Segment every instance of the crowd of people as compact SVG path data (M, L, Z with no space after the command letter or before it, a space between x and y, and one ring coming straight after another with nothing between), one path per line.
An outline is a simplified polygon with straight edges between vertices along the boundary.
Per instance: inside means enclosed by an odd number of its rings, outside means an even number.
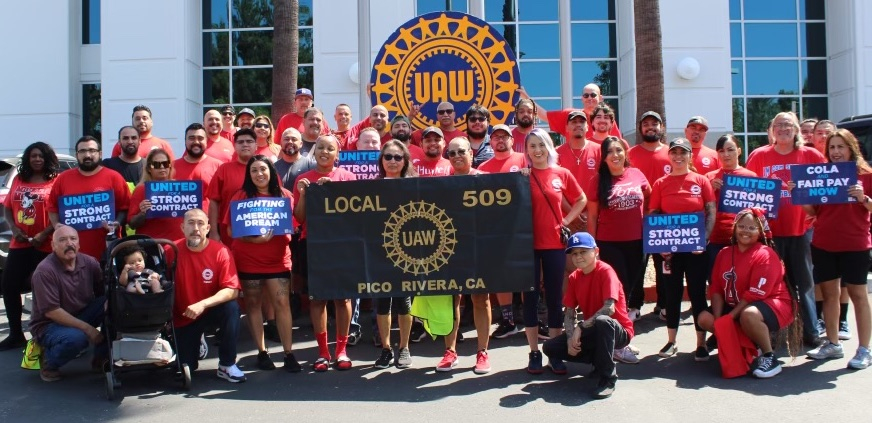
M191 123L184 131L185 151L177 156L166 141L152 135L152 114L147 106L135 106L130 126L121 127L110 158L103 160L103 143L87 135L74 144L78 168L60 174L57 156L51 146L38 141L25 149L4 209L14 235L1 285L10 331L0 350L19 349L25 345L20 294L32 287L35 298L29 331L44 350L40 376L47 382L62 378L59 369L89 344L95 345L95 367L107 358L104 335L99 330L106 298L98 295L103 279L97 262L105 255L107 235L122 236L128 229L155 238L175 240L178 249L174 317L179 361L195 369L208 351L204 333L218 327L218 376L231 382L245 382L246 376L236 365L236 342L243 311L256 348L258 369L274 370L266 339L280 343L287 372L303 370L294 353L291 302L308 292L306 190L310 185L356 180L356 176L336 163L341 150L378 150L379 178L442 177L518 172L529 179L532 202L534 291L451 296L453 327L436 370L444 373L456 368L461 310L472 313L477 336L476 375L490 372L489 341L523 332L530 347L526 371L538 375L547 367L556 374L567 374L566 360L591 363L599 380L593 395L603 399L615 392L616 362L639 363L640 350L631 344L644 300L643 278L650 256L658 286L655 313L666 322L667 340L658 355L666 360L678 353L677 333L686 284L696 335L693 359L705 362L713 348L732 355L739 339L751 342L760 356L749 364L755 377L768 378L781 372L776 341L786 340L793 356L804 342L809 359L844 358L842 342L852 336L847 319L848 302L853 303L859 347L847 366L861 370L872 364L869 347L872 324L865 284L869 267L872 172L852 134L828 121L802 121L789 111L774 116L769 129L770 144L753 150L742 167L742 145L731 133L718 138L714 150L704 145L709 122L702 116L690 117L683 136L667 142L662 116L653 110L642 114L637 127L642 142L630 148L595 83L583 89L583 109L544 111L521 89L515 112L517 126L490 125L490 111L476 104L459 117L450 101L437 104L438 127L413 128L414 115L389 117L386 107L375 104L368 117L353 125L349 105L336 106L332 130L306 87L295 91L295 109L273 126L269 117L227 106L206 112L202 123ZM361 341L361 298L311 300L308 306L319 353L310 365L315 372L353 367L347 347ZM372 364L378 368L412 366L411 343L423 339L408 296L373 300L373 343L382 349ZM847 191L855 201L843 204L793 205L790 165L856 162L859 181ZM647 254L643 251L643 220L647 214L698 213L705 217L705 251ZM285 197L296 223L296 233L233 237L229 206L234 201L262 197ZM777 179L782 188L778 216L771 220L758 208L731 213L718 209L718 199L726 174ZM144 194L147 181L201 181L203 205L177 217L148 217L154 205ZM113 192L115 217L89 229L72 229L58 213L61 197L104 191ZM133 295L162 291L167 281L145 271L142 251L125 252L121 281ZM335 340L332 355L328 343L328 301L335 319ZM537 126L537 117L567 141L556 147L551 134ZM398 350L391 347L392 314L398 315ZM492 329L492 309L500 317Z

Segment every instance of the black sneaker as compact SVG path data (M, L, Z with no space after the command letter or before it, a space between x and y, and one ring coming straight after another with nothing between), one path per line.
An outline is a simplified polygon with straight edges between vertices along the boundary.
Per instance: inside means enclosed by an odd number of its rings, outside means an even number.
M706 347L709 351L713 351L717 349L718 349L717 340L716 335L712 334L707 339L705 343Z
M427 337L427 333L424 328L424 324L419 321L414 321L411 329L410 336L410 341L416 343L420 342Z
M0 351L4 351L26 347L27 341L23 334L19 334L17 335L10 335L2 341L0 341Z
M503 320L492 334L492 337L499 339L503 339L520 332L519 325L507 320Z
M301 366L295 357L293 353L286 353L284 357L284 367L285 371L292 373L298 373L302 370Z
M276 323L273 321L269 321L264 326L264 338L270 341L277 343L281 343L281 340Z
M758 378L770 378L780 373L782 369L780 363L775 356L770 354L761 356L758 360L757 366L753 372L754 376Z
M710 356L708 349L704 346L698 346L694 354L694 360L698 362L704 362L709 360Z
M275 365L272 361L267 351L260 351L257 356L257 365L259 369L268 371L276 369Z
M531 374L535 374L537 375L543 373L543 360L541 351L531 351L529 354L529 358L527 372Z
M595 391L594 392L594 398L599 399L603 399L608 398L614 393L617 378L612 377L608 378L601 378Z
M538 331L537 335L539 339L544 340L549 340L550 338L550 334L549 327L544 322L540 321L538 323Z
M374 367L381 369L386 369L390 367L392 363L393 358L393 354L391 349L383 348L380 356L375 362Z

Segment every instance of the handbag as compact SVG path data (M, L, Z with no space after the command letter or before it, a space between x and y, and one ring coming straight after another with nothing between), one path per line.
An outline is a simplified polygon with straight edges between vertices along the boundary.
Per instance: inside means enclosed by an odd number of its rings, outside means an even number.
M569 239L571 237L571 233L570 229L566 226L562 224L562 219L557 213L553 206L548 202L546 196L546 202L554 215L558 222L561 222L559 230L559 234L561 242L566 246L568 245ZM535 174L531 170L530 175L532 176L543 195L545 197L545 192Z

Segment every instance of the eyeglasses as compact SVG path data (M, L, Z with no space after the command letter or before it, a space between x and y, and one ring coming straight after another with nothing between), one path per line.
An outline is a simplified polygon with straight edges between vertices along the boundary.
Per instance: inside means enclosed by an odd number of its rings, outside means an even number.
M584 93L583 95L582 93L582 98L594 98L598 96L598 94L592 93Z
M90 149L80 149L75 152L78 154L82 154L89 155L96 154L100 152L100 150L92 148Z
M466 155L468 150L464 149L459 149L455 150L449 150L447 153L448 157L454 157L459 155L462 156Z
M483 122L487 120L487 118L479 116L477 117L472 117L468 118L468 121L471 122Z
M269 124L267 123L257 123L253 126L256 128L267 129L269 128Z
M241 144L254 144L256 141L252 139L238 139L234 141L236 142L234 143Z
M235 114L232 112L226 111L228 112L223 112L222 115L227 116L232 116Z
M167 161L155 161L151 162L150 167L153 169L167 169L170 167L171 163L168 159Z
M759 230L758 226L754 225L736 225L736 229L743 231L751 232L755 232Z
M404 156L402 155L385 154L381 157L386 161L394 161L401 162L404 160Z
M437 110L437 114L441 115L446 114L450 114L454 112L454 109L445 109L441 110Z

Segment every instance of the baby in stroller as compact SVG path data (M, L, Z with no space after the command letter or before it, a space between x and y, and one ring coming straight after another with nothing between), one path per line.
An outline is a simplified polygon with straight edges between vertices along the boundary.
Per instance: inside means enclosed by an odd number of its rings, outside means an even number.
M126 287L127 292L143 294L150 293L158 293L163 292L162 284L167 282L162 276L152 270L145 267L145 251L141 248L137 246L133 246L120 253L124 264L119 276L119 284Z

